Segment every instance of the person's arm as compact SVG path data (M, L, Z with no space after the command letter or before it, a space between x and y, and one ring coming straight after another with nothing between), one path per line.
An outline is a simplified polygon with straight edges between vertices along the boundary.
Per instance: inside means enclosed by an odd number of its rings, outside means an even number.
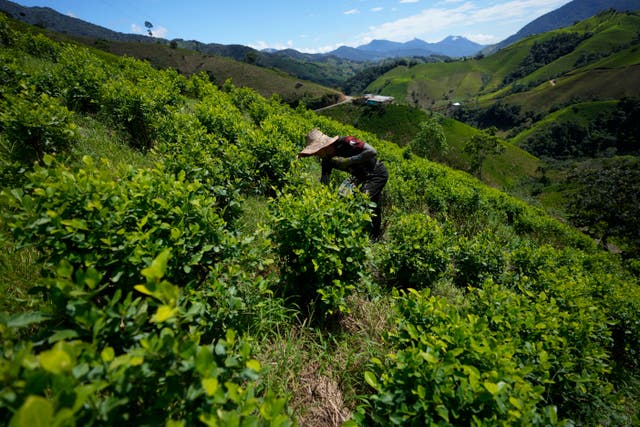
M332 160L334 158L323 158L321 164L321 175L320 182L323 184L328 185L330 181L330 178L333 167Z
M369 163L370 162L377 157L377 151L370 144L364 143L363 149L359 154L349 157L333 157L331 160L332 166L342 170L350 167L356 165Z

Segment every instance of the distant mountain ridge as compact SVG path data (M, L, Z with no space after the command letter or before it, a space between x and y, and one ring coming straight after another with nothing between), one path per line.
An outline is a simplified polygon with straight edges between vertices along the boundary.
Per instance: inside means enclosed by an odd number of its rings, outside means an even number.
M179 39L168 40L140 34L127 34L114 31L58 12L53 9L44 7L26 7L7 0L0 0L0 11L4 11L14 18L55 32L74 36L111 41L145 43L160 43L169 44L207 54L213 54L264 67L278 69L302 79L309 80L328 86L337 87L345 80L353 76L347 71L354 67L363 67L368 62L377 62L389 58L414 57L430 57L437 58L443 56L454 58L472 56L479 53L486 54L493 52L531 34L535 34L566 26L607 9L613 9L621 11L640 9L640 0L575 0L550 13L540 17L524 27L517 33L499 44L490 46L477 44L461 36L450 36L437 43L430 43L417 39L402 43L385 40L374 40L367 44L356 47L343 46L331 52L320 54L303 53L292 49L280 50L268 49L261 51L242 45L226 45Z
M429 43L416 38L404 43L385 40L374 40L367 44L354 48L343 46L328 53L343 58L359 61L363 60L376 61L389 58L420 56L428 57L434 55L446 56L455 58L474 55L482 50L486 45L477 44L461 36L449 36L439 42L435 43Z
M359 46L355 48L344 46L326 54L302 54L290 49L283 50L265 49L259 53L266 54L284 54L298 58L302 55L308 60L322 60L328 56L334 55L339 58L357 61L377 61L382 59L406 56L421 56L442 55L452 57L459 57L473 55L485 47L460 36L450 36L437 43L430 43L417 39L404 43L381 40L375 40L366 45ZM160 41L169 44L169 40L138 34L121 33L58 12L48 7L26 7L7 0L0 0L0 9L16 19L57 32L78 36L117 41L154 42ZM224 45L213 43L208 44L195 41L185 41L181 39L174 39L188 46L196 46L199 51L218 54L231 57L237 60L244 60L248 51L257 51L247 46L233 45Z

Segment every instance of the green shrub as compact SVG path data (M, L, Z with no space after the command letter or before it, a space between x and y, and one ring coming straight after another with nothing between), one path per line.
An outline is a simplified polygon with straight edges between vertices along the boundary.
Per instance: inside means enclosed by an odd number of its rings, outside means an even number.
M4 13L0 13L0 44L4 47L8 47L12 46L15 42L16 38L16 33L10 28L9 21Z
M580 308L587 311L591 307L603 310L607 320L597 320L600 327L605 326L609 329L611 337L606 339L609 343L612 360L620 367L635 372L639 369L637 356L640 352L639 342L637 338L640 334L640 287L635 277L622 269L619 260L613 256L604 252L588 253L572 248L557 249L547 245L538 247L523 246L512 252L510 256L511 272L518 280L522 288L529 292L545 292L569 309Z
M560 425L555 408L545 404L543 398L544 386L529 383L527 377L533 369L514 357L518 350L518 343L495 334L487 317L470 313L466 304L459 308L441 298L429 296L428 290L421 292L410 290L405 294L395 295L398 314L395 331L389 332L387 338L396 351L383 359L373 358L364 378L374 391L357 412L356 419L370 425Z
M122 77L108 79L101 87L100 99L101 103L101 112L107 116L113 123L124 128L130 134L132 147L138 149L150 149L156 136L154 124L158 117L167 113L168 107L176 105L182 101L179 88L173 75L168 72L163 72L152 70L150 75L142 77L136 76L142 69L135 69L128 72L123 72ZM128 74L134 74L135 80L128 80Z
M180 284L200 283L207 277L210 266L221 260L234 255L239 248L238 239L227 227L216 206L216 200L201 183L186 181L184 175L172 176L159 169L126 171L115 182L108 164L97 166L91 158L84 157L84 168L76 170L60 165L49 168L38 168L30 177L30 183L24 188L3 192L3 201L13 210L7 219L17 241L24 245L34 245L43 251L46 261L54 265L66 259L74 268L90 268L109 273L109 281L118 286L132 286L140 281L139 271L163 248L172 247L173 255L167 274L169 280ZM53 160L48 157L47 162L53 166Z
M370 214L365 196L357 193L350 197L343 198L323 187L298 189L293 192L285 192L272 202L272 217L270 221L273 229L273 241L280 259L281 274L283 282L281 292L283 296L300 304L302 309L310 308L318 301L321 315L347 311L346 298L366 273L366 267L368 260L368 239L367 230Z
M173 109L157 120L154 126L158 138L155 150L162 155L164 168L168 173L176 175L184 174L186 181L193 181L200 182L208 188L210 195L215 197L216 204L226 222L232 222L240 214L240 192L252 185L240 179L252 171L245 166L248 162L247 157L239 154L213 135L209 134L199 121L190 113Z
M63 47L55 72L59 91L67 106L73 110L87 112L97 112L100 107L102 85L107 81L109 70L105 63L99 60L87 50L68 45Z
M435 219L423 214L405 214L394 218L387 231L388 238L380 252L378 266L383 277L390 285L399 287L421 289L430 286L447 271L450 263L452 239L447 236Z
M498 281L506 265L505 255L502 247L495 241L487 233L483 232L471 238L468 238L463 236L459 237L457 244L453 250L454 274L454 281L457 286L461 287L481 285L484 280L491 279Z
M4 100L0 100L0 129L2 129L8 159L29 165L35 161L41 161L45 153L54 153L63 151L71 146L77 139L76 126L72 121L71 113L55 99L44 93L39 95L27 92L16 95L7 95Z
M584 296L583 282L578 278L563 284L565 288L562 296L556 294L551 296L544 292L537 293L525 291L522 295L486 282L483 290L475 290L469 297L469 311L488 320L490 328L498 340L509 340L517 344L513 357L523 366L529 367L530 371L525 377L532 385L545 387L544 398L545 404L556 405L559 415L579 423L587 422L610 416L616 412L612 385L609 381L611 336L604 311L593 304L592 300ZM609 413L599 414L601 407L609 407Z
M233 105L228 95L224 93L216 91L208 94L204 100L196 104L194 108L194 115L206 129L210 133L218 137L224 138L229 143L236 143L241 133L246 131L249 127L245 122L242 112L238 108Z
M41 34L26 33L21 35L20 42L22 49L27 53L36 57L52 61L56 61L61 51L61 46L60 44Z
M0 418L4 424L19 425L194 425L201 423L212 425L263 425L288 426L292 424L285 412L285 401L259 388L260 363L251 357L251 349L247 339L237 337L233 330L219 331L218 337L208 343L201 343L201 333L187 305L183 290L163 279L171 252L165 249L142 272L146 283L116 291L112 296L96 298L96 292L105 285L102 274L94 269L74 270L69 263L62 261L48 286L66 307L70 319L62 323L56 315L49 321L42 313L23 313L2 319L0 326L4 349L0 369L4 387L0 399ZM39 336L32 341L14 339L19 328L40 323ZM114 336L114 332L129 338L130 345L122 349L115 341L103 339ZM92 335L82 337L86 327L93 331Z

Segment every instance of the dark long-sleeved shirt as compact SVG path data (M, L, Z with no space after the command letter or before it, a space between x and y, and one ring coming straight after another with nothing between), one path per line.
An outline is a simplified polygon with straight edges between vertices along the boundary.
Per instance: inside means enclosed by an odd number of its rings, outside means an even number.
M377 162L377 151L370 145L352 136L341 137L335 144L336 156L332 158L324 158L322 161L322 173L321 182L328 183L333 167L348 172L352 175L359 181L364 181L369 173L373 171ZM338 164L333 160L335 157L344 158Z

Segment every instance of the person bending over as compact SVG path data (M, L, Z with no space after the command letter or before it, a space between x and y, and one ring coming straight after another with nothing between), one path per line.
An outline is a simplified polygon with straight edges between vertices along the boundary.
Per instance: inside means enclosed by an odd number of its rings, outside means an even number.
M307 146L299 153L297 157L317 156L321 158L322 171L321 182L328 185L333 168L348 172L354 185L367 195L375 205L372 217L372 225L370 233L372 239L378 239L381 234L381 197L382 191L388 179L388 172L383 163L378 159L377 152L371 145L353 136L339 136L329 137L316 128L307 134L306 139Z

